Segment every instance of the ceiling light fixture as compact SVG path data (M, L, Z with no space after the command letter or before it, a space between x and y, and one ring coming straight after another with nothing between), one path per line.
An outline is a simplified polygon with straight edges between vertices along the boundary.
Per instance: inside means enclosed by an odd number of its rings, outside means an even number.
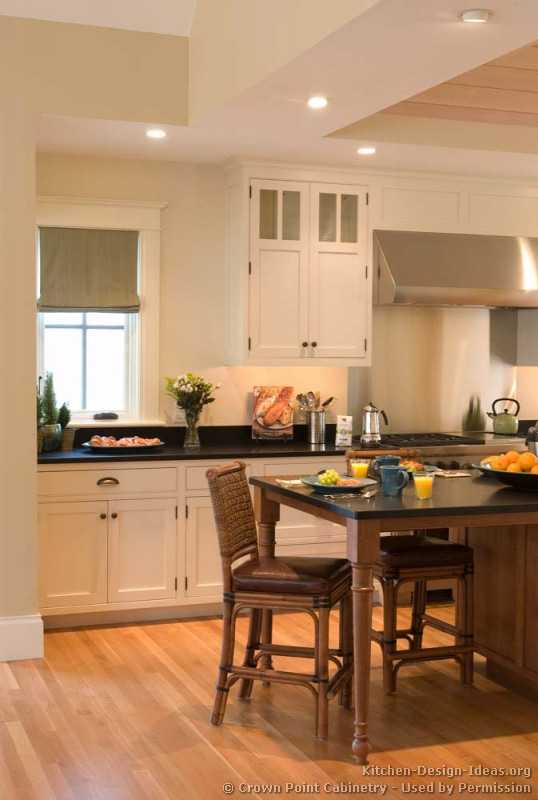
M146 131L146 135L150 138L159 139L165 138L167 134L164 130L160 129L151 129Z
M323 109L328 105L328 101L326 97L320 95L316 95L309 98L307 102L308 106L313 109Z
M463 11L459 14L460 19L464 22L469 23L487 23L491 15L490 11L486 9L471 9Z
M371 146L362 146L357 149L357 153L360 155L370 155L375 153L376 152L376 148Z

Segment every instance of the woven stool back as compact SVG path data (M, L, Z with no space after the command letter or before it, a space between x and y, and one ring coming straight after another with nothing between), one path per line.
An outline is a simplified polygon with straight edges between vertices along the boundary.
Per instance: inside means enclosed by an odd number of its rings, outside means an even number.
M211 468L206 472L216 525L221 556L233 562L235 555L243 555L247 552L257 553L257 532L253 506L246 476L246 465L242 462L238 461L228 466Z

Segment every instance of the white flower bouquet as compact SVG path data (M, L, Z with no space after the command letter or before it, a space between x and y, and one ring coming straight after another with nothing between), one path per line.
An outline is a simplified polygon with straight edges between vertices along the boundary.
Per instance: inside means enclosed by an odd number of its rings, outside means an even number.
M203 407L208 404L214 402L215 398L211 396L215 390L220 389L221 383L212 384L201 377L189 373L173 378L166 378L166 391L168 395L174 398L177 406L184 410L187 426L187 434L186 445L188 446L189 431L196 433L196 447L199 443L196 428Z

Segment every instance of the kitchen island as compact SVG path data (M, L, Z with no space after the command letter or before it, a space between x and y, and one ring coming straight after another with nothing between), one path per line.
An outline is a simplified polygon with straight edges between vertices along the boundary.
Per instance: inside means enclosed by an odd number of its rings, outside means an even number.
M352 564L353 584L355 727L352 748L360 764L366 764L371 747L368 735L373 582L373 566L379 553L381 532L447 528L456 530L476 548L475 564L478 589L475 599L475 616L479 622L476 639L477 650L484 652L490 662L506 669L509 659L481 643L481 636L505 643L516 637L519 656L527 655L526 671L538 677L538 641L536 628L537 590L533 578L538 558L538 493L519 492L477 474L473 478L437 480L432 500L415 500L413 486L408 486L400 497L386 497L380 491L369 499L343 497L332 500L311 490L283 488L271 477L251 477L250 481L255 487L255 503L261 555L273 555L275 545L275 526L279 519L281 505L345 526L347 533L347 555ZM528 600L524 616L516 617L521 608L510 609L510 592L515 591L500 578L510 575L514 562L522 571L524 556L520 539L525 534L530 567L526 588L514 590ZM511 670L514 681L522 677L521 668ZM512 614L515 625L511 625L508 614ZM496 619L496 610L503 613ZM494 552L500 547L498 557Z

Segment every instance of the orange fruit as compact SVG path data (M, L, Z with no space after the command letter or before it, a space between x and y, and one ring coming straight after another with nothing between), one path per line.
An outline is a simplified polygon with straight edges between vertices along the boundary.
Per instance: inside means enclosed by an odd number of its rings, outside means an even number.
M522 471L529 472L536 463L537 461L536 457L530 452L525 452L519 456L518 462L521 467Z
M506 456L502 454L494 457L491 461L491 467L492 469L505 471L508 466L508 461Z
M506 454L506 458L508 459L508 463L516 463L519 459L519 453L515 451L508 451Z
M529 471L533 474L538 474L538 464L537 464Z
M522 469L519 463L515 462L511 462L508 466L506 471L515 472L522 472Z

